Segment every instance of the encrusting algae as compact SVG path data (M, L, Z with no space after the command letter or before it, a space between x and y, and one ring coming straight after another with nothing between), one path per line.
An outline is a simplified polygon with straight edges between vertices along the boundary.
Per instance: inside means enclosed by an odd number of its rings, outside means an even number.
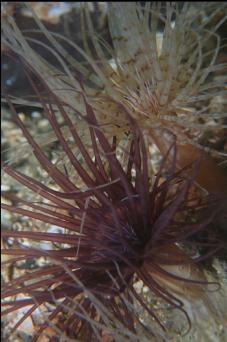
M25 75L35 95L34 105L42 108L51 130L45 141L33 138L17 111L16 103L31 104L30 100L11 98L4 90L5 99L14 119L27 141L27 149L32 151L45 176L40 180L26 175L6 163L2 170L32 192L34 197L5 194L6 203L2 205L7 211L45 223L41 230L3 230L3 239L12 239L11 248L3 248L3 255L10 256L4 265L29 260L45 260L44 264L3 284L4 313L10 315L16 310L25 310L13 329L13 333L39 310L44 313L44 320L34 322L33 340L41 341L44 335L47 341L140 341L187 340L185 334L193 327L199 315L209 316L224 327L226 317L218 304L222 295L217 281L203 269L202 262L225 247L220 236L211 230L224 214L226 200L227 182L226 171L216 163L224 160L224 153L204 150L200 143L201 136L211 129L217 132L226 129L225 119L227 114L220 112L210 112L210 101L214 96L226 96L226 76L215 78L215 72L224 73L227 64L216 62L222 43L217 31L227 18L225 3L194 4L187 2L182 4L162 3L110 2L106 10L111 38L111 45L97 34L86 2L81 13L83 48L58 33L50 33L27 2L38 29L32 32L21 32L12 14L2 17L3 52L13 59L19 58ZM46 146L55 142L60 145L65 162L59 166L46 154ZM36 45L48 50L56 58L57 66L51 64L36 52ZM155 170L152 161L152 146L157 147L163 159ZM61 46L62 41L85 59L85 64L78 61ZM46 223L62 228L61 233L46 231ZM168 325L174 318L166 318L171 307L177 318L170 330ZM221 293L215 305L208 291ZM217 13L224 13L212 28L211 22ZM34 37L41 31L49 45ZM42 248L42 241L49 241L52 248ZM201 254L201 248L206 248L206 253Z

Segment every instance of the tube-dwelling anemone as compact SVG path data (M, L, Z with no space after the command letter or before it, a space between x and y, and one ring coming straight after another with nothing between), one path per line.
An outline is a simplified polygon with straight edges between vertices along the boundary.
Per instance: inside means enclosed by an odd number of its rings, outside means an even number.
M81 29L79 35L82 41L82 45L59 33L49 32L28 3L24 6L30 8L37 29L22 31L18 26L14 17L10 15L3 17L2 32L4 48L11 50L26 61L40 76L45 78L48 85L58 98L80 111L84 111L84 103L80 93L80 86L74 76L78 72L86 82L84 89L95 111L96 115L109 130L111 135L113 131L120 140L129 127L120 103L124 106L137 121L144 131L149 130L149 138L156 144L163 155L167 153L169 142L165 136L160 137L154 128L164 127L176 134L178 148L177 163L181 168L199 156L202 148L201 139L214 129L218 134L226 129L226 113L220 108L215 113L211 106L211 99L224 96L226 92L226 63L222 63L218 58L220 52L226 45L219 35L218 30L226 21L226 3L211 2L194 4L190 2L178 3L162 2L109 2L107 8L107 20L111 38L109 43L97 33L89 8L89 3L85 3L80 17ZM201 163L198 183L210 193L226 195L227 183L226 173L208 153ZM40 56L39 49L49 53L56 62L57 66ZM214 151L213 154L224 160L226 156L225 151ZM207 168L211 169L212 177L207 174ZM216 74L222 75L216 79ZM84 63L80 63L81 57Z
M110 340L141 340L135 333L140 328L149 336L157 333L140 315L134 305L135 301L152 320L165 330L165 324L154 309L147 303L134 287L135 282L141 281L145 285L158 297L185 314L190 325L190 319L185 310L182 298L194 299L202 296L207 283L198 263L207 256L196 256L185 252L185 248L200 245L192 240L192 236L204 229L208 229L210 223L215 221L222 208L209 199L208 203L204 198L194 198L190 193L195 177L188 179L188 169L193 167L195 175L198 162L180 171L176 171L176 146L174 138L154 180L150 178L148 165L150 157L143 134L135 121L122 105L122 109L130 127L130 141L128 147L124 152L124 163L119 156L119 149L113 136L113 141L106 137L92 107L85 96L86 117L75 111L87 125L87 140L85 145L74 123L68 113L69 108L54 95L43 80L44 97L40 94L31 77L27 74L33 88L38 96L50 125L71 166L71 173L55 165L48 157L26 128L10 99L6 96L13 117L21 129L42 169L46 172L54 185L47 185L16 170L8 164L3 166L4 171L28 189L42 197L43 201L36 202L13 195L7 197L12 203L2 204L3 209L51 225L55 225L65 230L61 233L41 231L24 231L8 230L2 232L3 238L12 238L16 240L16 248L4 249L2 253L11 256L10 263L26 260L45 258L46 264L3 285L2 295L4 299L2 305L7 308L3 313L7 314L28 306L28 310L15 326L13 331L40 307L49 310L49 315L45 322L39 323L34 336L35 341L52 324L57 324L48 340L55 341L60 332L65 336L84 341L103 340L105 335ZM66 125L71 135L71 144L66 140L62 131ZM218 245L209 241L202 241L212 248L207 254L214 252ZM192 223L186 220L189 211L195 214L196 222ZM50 242L53 249L46 249L41 246L43 241ZM20 239L28 239L31 243L26 247ZM72 146L72 141L80 155L80 161ZM32 242L40 242L40 247L36 248L32 246ZM59 114L64 123L63 127L59 123ZM204 215L210 205L209 215Z

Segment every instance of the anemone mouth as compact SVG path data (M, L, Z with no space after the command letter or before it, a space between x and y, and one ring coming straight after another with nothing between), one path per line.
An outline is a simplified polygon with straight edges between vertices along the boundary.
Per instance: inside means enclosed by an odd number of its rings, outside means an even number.
M105 212L104 210L102 216L103 220L97 226L95 232L94 237L97 242L100 245L98 253L102 254L111 259L111 253L113 253L113 259L115 254L115 261L120 261L120 255L124 256L130 260L136 261L137 259L141 259L145 248L146 242L144 236L141 236L140 231L143 224L141 218L139 196L137 198L132 200L135 204L137 212L137 220L132 219L130 212L130 208L125 199L118 201L117 204L114 204L114 211L107 208ZM118 224L114 224L114 216L117 215ZM119 253L119 257L117 256Z

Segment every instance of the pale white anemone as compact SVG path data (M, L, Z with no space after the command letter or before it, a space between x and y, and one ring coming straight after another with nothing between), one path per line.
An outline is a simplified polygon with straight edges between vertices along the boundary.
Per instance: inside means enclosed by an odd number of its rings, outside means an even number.
M197 3L196 6L189 2L181 4L168 3L164 4L147 2L143 7L140 3L132 2L114 2L108 4L107 14L110 32L113 44L112 48L100 37L96 35L88 8L86 4L82 15L82 28L81 33L84 44L84 50L67 38L47 31L33 11L33 16L39 28L48 39L50 44L48 46L20 31L13 17L9 16L3 18L3 44L25 59L40 76L44 77L49 86L60 99L83 112L83 101L81 95L82 90L97 110L97 114L103 123L108 123L117 135L126 130L124 116L119 104L123 104L140 123L144 128L149 129L153 127L166 127L176 133L180 142L196 143L200 134L211 127L220 129L226 127L223 123L227 115L222 109L214 113L210 107L210 99L227 93L225 85L227 77L224 73L227 64L215 62L220 48L220 37L216 32L226 19L227 15L221 15L219 20L214 26L211 21L221 13L225 13L227 7L226 3ZM31 42L41 45L52 53L60 63L64 72L57 70L33 50L30 45ZM64 50L61 44L63 41L76 50L74 54L79 54L91 65L93 72L90 71ZM72 70L80 73L87 84L83 91L80 85L73 75ZM88 35L92 41L96 54L96 59L91 51L87 39ZM214 78L214 72L223 72L222 76ZM107 59L104 50L108 51L110 58Z

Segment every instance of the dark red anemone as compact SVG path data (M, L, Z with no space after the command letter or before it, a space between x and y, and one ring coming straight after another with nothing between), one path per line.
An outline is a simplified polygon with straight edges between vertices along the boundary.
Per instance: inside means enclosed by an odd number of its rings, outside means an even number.
M18 115L12 102L7 98L12 114L22 131L41 166L52 180L53 188L27 176L7 165L3 167L4 171L24 186L43 197L44 202L32 202L27 199L14 196L9 197L13 204L2 204L3 209L65 229L65 233L57 233L41 231L3 231L2 236L18 239L17 248L4 249L2 253L12 256L11 262L37 259L43 256L47 260L46 264L3 285L2 298L8 298L1 303L7 309L3 312L8 314L25 306L29 306L28 312L21 318L15 328L35 312L39 306L46 305L50 312L47 320L38 327L34 339L36 340L53 321L64 335L84 341L102 340L105 333L114 341L120 330L125 340L130 340L139 326L145 330L147 334L154 334L153 329L142 320L132 303L136 301L152 319L165 329L164 324L153 309L139 294L133 285L140 280L157 296L164 300L174 308L180 309L187 315L183 307L181 287L190 289L191 297L199 295L202 286L207 284L198 271L197 264L205 257L188 255L185 251L185 247L200 246L192 238L196 233L208 228L210 223L215 221L222 208L215 206L214 201L208 204L204 198L192 198L191 190L195 177L188 179L187 168L178 172L175 167L176 147L174 142L170 147L154 180L150 178L148 167L149 157L143 136L137 124L124 109L130 128L130 148L125 153L127 161L123 163L119 161L115 138L106 137L101 125L97 122L93 109L85 97L86 117L75 112L87 125L89 148L82 141L75 123L68 114L68 108L55 97L43 82L43 86L48 97L48 101L41 96L32 80L30 79L52 128L79 180L78 184L82 182L88 190L81 190L72 179L72 175L59 169L47 156L31 135ZM25 238L35 242L50 241L53 245L53 250L23 246L19 241ZM57 118L56 107L70 133L71 143L65 138ZM189 269L191 277L180 276L174 271L179 265ZM72 148L72 141L81 154L83 162L78 160ZM208 241L203 241L203 245L211 246L211 253L216 248ZM60 331L56 329L56 334L49 337L50 341L55 341ZM194 217L196 222L190 223L188 212ZM19 299L14 297L22 294L28 298ZM208 216L206 209L210 204L211 211ZM195 277L192 270L196 268ZM196 163L192 167L196 170Z

